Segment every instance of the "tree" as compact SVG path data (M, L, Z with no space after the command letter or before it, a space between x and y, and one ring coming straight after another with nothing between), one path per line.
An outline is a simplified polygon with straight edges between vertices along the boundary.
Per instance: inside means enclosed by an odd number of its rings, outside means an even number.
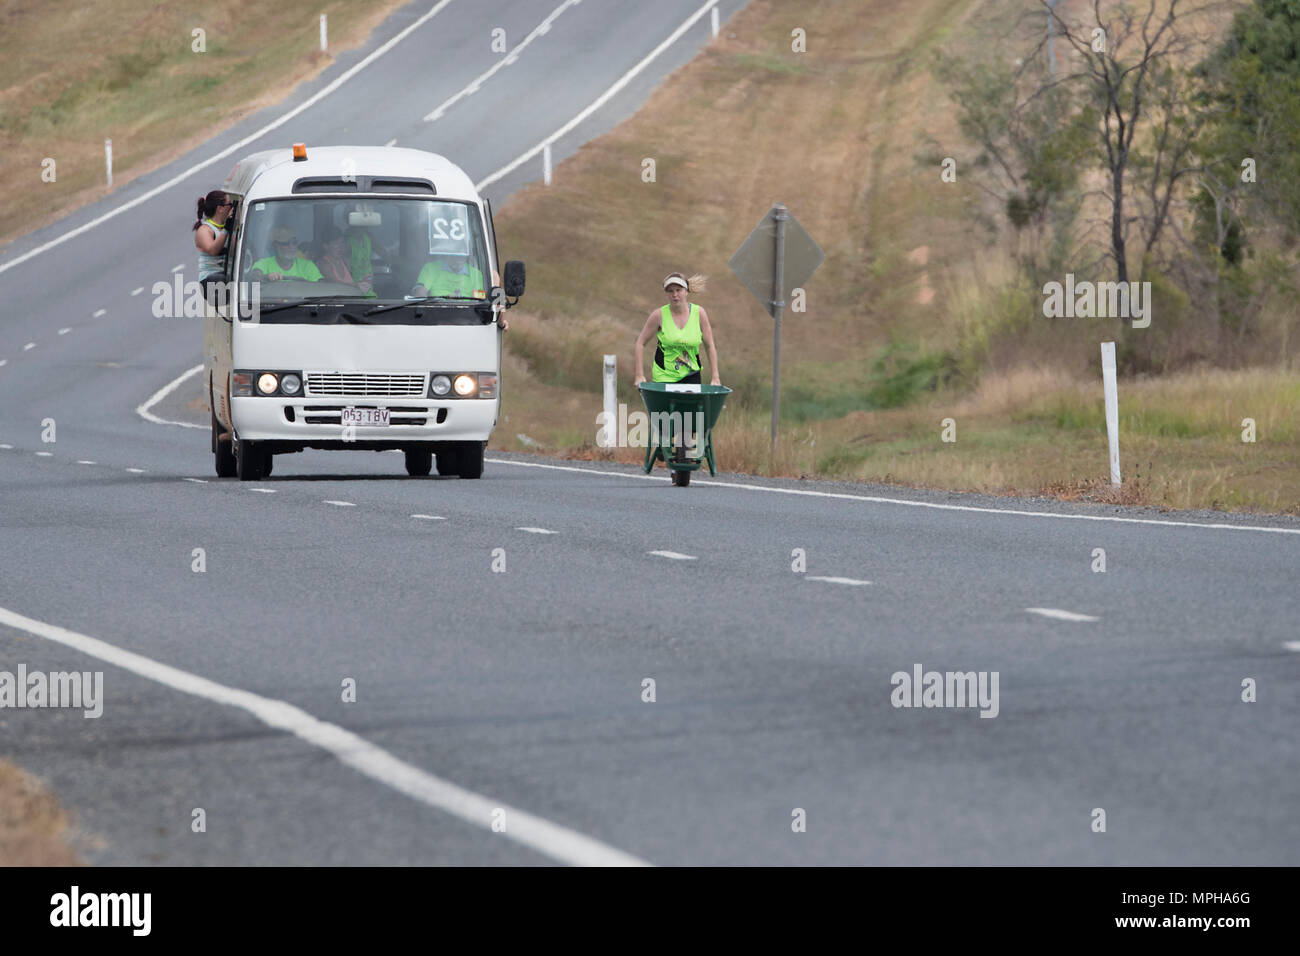
M1255 0L1252 6L1235 14L1227 39L1195 70L1203 88L1202 102L1209 121L1197 149L1202 168L1196 201L1198 236L1214 245L1228 265L1239 265L1251 232L1277 228L1288 243L1300 236L1300 3L1295 0Z

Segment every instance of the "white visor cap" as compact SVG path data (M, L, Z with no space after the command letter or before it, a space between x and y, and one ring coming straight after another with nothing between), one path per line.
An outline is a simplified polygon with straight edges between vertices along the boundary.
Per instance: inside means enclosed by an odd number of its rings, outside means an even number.
M668 277L664 280L663 287L666 291L673 285L678 285L689 291L689 286L687 280L676 273Z

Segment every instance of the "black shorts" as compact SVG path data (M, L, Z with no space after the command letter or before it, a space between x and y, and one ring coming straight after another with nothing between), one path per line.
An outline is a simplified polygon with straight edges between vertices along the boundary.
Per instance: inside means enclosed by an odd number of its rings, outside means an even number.
M702 384L701 373L697 371L678 380L675 384Z

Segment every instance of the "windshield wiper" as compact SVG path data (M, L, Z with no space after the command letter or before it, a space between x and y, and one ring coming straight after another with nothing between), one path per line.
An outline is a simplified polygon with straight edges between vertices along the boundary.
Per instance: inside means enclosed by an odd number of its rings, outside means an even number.
M397 303L376 306L361 314L363 317L388 311L402 308L413 307L418 307L428 302L431 297L424 297Z
M315 297L304 298L293 302L279 304L268 307L261 307L258 315L271 313L292 308L315 304L332 299L338 298L338 296L319 296Z

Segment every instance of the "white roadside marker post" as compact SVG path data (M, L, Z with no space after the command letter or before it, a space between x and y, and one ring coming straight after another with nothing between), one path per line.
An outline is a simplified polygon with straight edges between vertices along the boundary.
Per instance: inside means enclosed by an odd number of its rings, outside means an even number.
M320 14L320 47L322 53L327 52L327 14Z
M543 145L543 167L544 185L548 186L552 184L552 155L550 142Z
M607 354L603 358L603 406L605 426L603 447L614 447L617 443L614 428L617 422L617 392L616 388L617 380L617 355Z
M1117 488L1121 486L1121 476L1119 451L1117 389L1116 372L1115 342L1101 342L1102 366L1105 403L1105 412L1109 446L1110 477L1112 486Z
M719 20L719 12L716 6L710 10L711 27L712 37L716 38L718 36L720 27Z
M112 143L111 139L105 139L105 146L106 171L107 179L107 184L110 188L113 182L112 169Z

